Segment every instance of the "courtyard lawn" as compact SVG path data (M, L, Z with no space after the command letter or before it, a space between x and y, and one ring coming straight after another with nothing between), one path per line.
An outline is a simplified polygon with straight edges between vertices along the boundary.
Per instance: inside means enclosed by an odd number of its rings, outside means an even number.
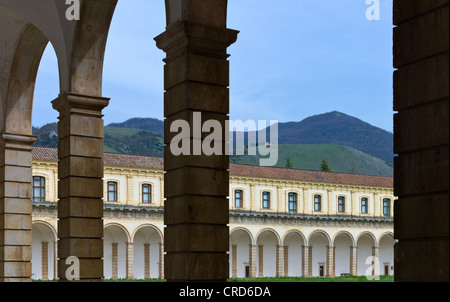
M334 278L328 277L278 277L256 278L233 278L227 280L230 282L394 282L394 276L378 276L379 280L376 279L370 280L365 276L341 276L339 277L332 277ZM372 277L371 275L367 277Z

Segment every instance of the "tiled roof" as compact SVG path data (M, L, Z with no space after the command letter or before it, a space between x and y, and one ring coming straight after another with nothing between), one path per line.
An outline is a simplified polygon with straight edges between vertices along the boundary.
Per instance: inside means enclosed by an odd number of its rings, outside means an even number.
M368 186L385 187L393 187L393 178L376 176L317 171L271 167L265 167L246 165L230 164L230 174L234 176L240 176L264 178L318 182ZM108 166L114 166L138 168L164 170L164 158L156 157L122 154L109 153L104 153L104 163ZM58 161L57 148L32 147L32 155L34 160L51 161Z

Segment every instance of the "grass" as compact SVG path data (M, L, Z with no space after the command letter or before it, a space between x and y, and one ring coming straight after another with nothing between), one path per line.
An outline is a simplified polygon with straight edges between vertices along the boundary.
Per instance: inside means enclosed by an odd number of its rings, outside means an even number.
M228 282L394 282L394 276L379 276L379 280L370 280L365 276L341 276L339 277L330 278L328 277L276 277L254 278L232 278L228 279ZM136 279L132 280L122 279L105 279L104 282L166 282L166 279ZM33 280L33 282L56 282L56 280L43 281L41 280Z
M255 278L234 278L228 279L228 282L394 282L394 276L377 276L380 280L370 280L365 276L341 276L339 277L332 277L334 278L328 277L277 277Z

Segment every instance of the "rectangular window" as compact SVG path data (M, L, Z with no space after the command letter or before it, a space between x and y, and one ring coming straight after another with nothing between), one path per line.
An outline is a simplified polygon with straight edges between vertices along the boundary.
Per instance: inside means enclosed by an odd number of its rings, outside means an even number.
M243 206L243 191L241 190L235 190L235 207L238 208L242 208Z
M151 203L152 201L152 192L151 185L149 184L143 184L142 187L142 203Z
M321 211L321 195L314 195L314 211Z
M35 176L33 178L33 192L32 201L35 202L44 202L45 200L45 177Z
M263 208L266 209L270 209L270 192L263 192Z
M292 214L296 214L297 212L297 193L289 193L288 195L289 209L289 213Z
M361 200L361 213L363 214L367 214L368 212L368 199L364 197Z
M107 185L107 201L117 202L117 182L108 182Z
M338 199L338 212L343 213L345 212L345 197L341 196L339 196Z
M386 198L384 198L383 201L383 215L386 217L390 217L390 199Z

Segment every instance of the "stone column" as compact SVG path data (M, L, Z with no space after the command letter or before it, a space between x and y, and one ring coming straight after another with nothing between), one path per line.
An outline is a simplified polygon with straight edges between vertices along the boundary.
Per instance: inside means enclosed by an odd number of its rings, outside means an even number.
M52 102L54 108L59 112L58 131L58 175L59 179L58 186L58 235L59 275L61 281L66 281L65 273L67 269L66 258L74 256L80 260L80 281L101 281L103 276L103 178L103 127L102 110L108 105L109 99L68 93L64 93Z
M126 279L134 279L134 244L131 242L127 242L126 245Z
M308 277L310 276L309 271L309 247L304 245L302 245L302 276L304 277Z
M350 272L349 270L350 275L355 276L357 276L357 247L355 246L350 246Z
M419 1L393 0L393 67L395 68L393 80L393 110L397 112L394 116L394 153L398 155L394 159L394 196L398 197L394 204L394 237L399 241L394 244L394 281L407 282L449 282L449 123L449 0Z
M57 250L58 244L56 240L54 243L53 241L53 249L54 247L53 256L53 266L54 264L53 272L54 276L53 279L58 280L58 248Z
M256 278L256 245L249 244L249 277L252 278Z
M335 275L335 264L334 266L335 258L335 247L333 246L327 246L326 265L326 277L334 277Z
M231 257L232 255L232 278L237 278L237 246L238 245L234 244L232 246Z
M281 277L282 275L282 252L283 246L279 245L276 245L276 277Z
M112 243L112 279L117 279L118 277L118 243Z
M150 277L150 244L146 243L145 245L144 243L144 277L145 279L149 279Z
M177 1L183 3L183 10L178 11L175 6L169 17L177 19L169 23L164 33L155 38L158 47L166 52L164 72L165 104L165 136L164 185L166 198L164 212L165 220L165 276L168 281L225 281L229 275L229 259L227 254L229 247L229 209L228 205L229 183L229 159L226 141L228 130L225 126L225 121L229 119L229 66L227 48L237 39L237 32L225 28L226 10L226 1ZM172 147L180 143L187 149L183 153L173 152ZM202 129L202 124L208 120L213 121L213 129ZM209 136L210 130L221 137L212 141ZM216 148L211 156L205 148L212 145ZM174 126L180 125L181 120L184 130ZM179 18L173 17L179 13Z
M313 247L312 246L308 246L308 275L311 276L312 276L312 251Z
M263 261L264 263L263 254L263 250L264 246L262 245L258 245L258 277L264 277L263 270Z
M379 274L379 266L380 268L379 261L379 247L375 246L373 246L372 249L372 275L378 276Z
M42 280L48 280L48 242L41 242L42 248Z
M289 256L288 252L289 246L285 245L284 244L284 249L283 247L284 253L283 257L284 263L284 276L287 277L289 276Z
M159 279L164 279L164 246L163 242L160 242L159 245Z
M31 267L31 255L32 237L31 233L32 225L32 188L31 184L32 180L32 173L31 168L32 164L31 145L37 140L35 136L20 135L4 133L0 133L0 282L17 281L22 282L31 281L32 268Z

